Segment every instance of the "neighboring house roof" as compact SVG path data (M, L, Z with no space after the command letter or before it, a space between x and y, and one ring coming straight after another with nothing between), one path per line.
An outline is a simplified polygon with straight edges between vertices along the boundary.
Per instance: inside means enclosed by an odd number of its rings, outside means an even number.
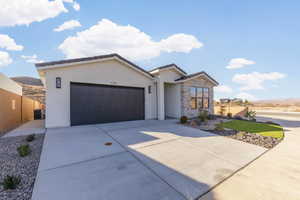
M150 76L152 79L153 75L152 74L133 63L119 55L114 53L114 54L103 55L99 56L87 57L72 59L68 59L56 61L40 63L37 63L35 64L38 69L43 69L62 66L62 67L65 66L71 65L76 63L93 61L100 60L104 59L115 58L131 66L137 70L148 76Z
M181 78L175 80L175 82L182 82L190 80L204 75L205 76L216 85L219 85L219 83L205 72L204 71L196 73L181 77Z
M157 67L149 71L150 73L156 70L160 70L170 68L174 68L181 73L185 75L187 74L187 73L175 64L174 63L172 64L165 65L163 66Z
M10 78L16 82L23 84L35 86L43 86L43 84L40 79L31 77L24 76L21 76L17 77L12 77Z

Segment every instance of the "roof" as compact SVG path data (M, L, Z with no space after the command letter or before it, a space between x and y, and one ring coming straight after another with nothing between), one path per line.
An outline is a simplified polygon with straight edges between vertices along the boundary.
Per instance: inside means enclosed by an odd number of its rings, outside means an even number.
M172 64L165 65L163 66L157 67L149 71L150 72L161 69L165 69L170 67L174 67L178 70L184 74L188 74L186 72L176 65L177 64L172 63Z
M185 76L184 76L180 78L175 80L176 81L184 81L195 78L201 75L205 75L206 76L213 82L217 85L219 84L218 82L205 72L204 71L200 71L202 72L199 72Z
M39 79L32 77L22 76L18 76L20 77L12 77L10 78L16 82L23 84L35 86L43 86L43 84L40 79Z
M113 58L115 57L121 60L130 65L152 77L153 77L153 75L147 71L133 63L119 55L115 53L114 54L100 55L101 56L85 57L81 58L69 59L62 60L49 62L40 63L36 63L35 66L39 69L43 69L43 67L48 67L57 65L70 64L82 62L87 61L99 60L109 58Z

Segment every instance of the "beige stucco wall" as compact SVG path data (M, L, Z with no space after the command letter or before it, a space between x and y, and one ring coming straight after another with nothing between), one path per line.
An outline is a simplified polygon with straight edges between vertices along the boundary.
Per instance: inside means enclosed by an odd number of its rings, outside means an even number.
M171 69L167 70L160 70L158 74L154 74L159 77L160 81L165 82L174 83L176 79L177 79L183 76L184 75L182 75L175 70L174 69Z
M199 109L191 109L190 104L190 93L189 91L190 87L204 87L209 88L209 110L207 110L211 113L214 113L214 103L213 105L214 92L213 88L214 86L211 81L210 81L203 77L198 77L200 78L196 78L189 81L183 82L181 85L181 113L182 117L184 115L188 117L197 117L199 113Z
M151 119L156 118L156 95L155 84L153 79L147 77L141 73L124 64L119 62L116 60L108 60L110 61L105 61L79 65L68 67L45 70L46 86L46 127L65 127L70 126L70 82L94 83L95 84L118 85L144 88L145 94L145 119ZM56 77L61 77L62 83L62 89L56 89ZM151 94L148 93L148 86L151 85L153 89Z
M180 84L168 84L166 83L164 88L165 96L165 114L167 117L176 118L180 118L181 114L181 107L180 88L181 88Z
M22 87L14 81L12 80L6 76L4 74L0 73L0 88L2 89L18 95L22 96Z

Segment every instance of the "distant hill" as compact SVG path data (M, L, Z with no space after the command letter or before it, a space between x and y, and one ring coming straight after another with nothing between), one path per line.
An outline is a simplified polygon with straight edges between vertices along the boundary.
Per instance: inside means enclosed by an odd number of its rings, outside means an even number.
M34 78L32 77L21 76L17 77L12 77L10 78L16 82L23 84L35 86L43 86L43 84L40 79Z
M41 80L36 78L30 77L20 76L22 77L11 77L11 79L18 83L18 84L22 86L23 96L27 97L34 100L38 101L43 104L45 104L45 89Z

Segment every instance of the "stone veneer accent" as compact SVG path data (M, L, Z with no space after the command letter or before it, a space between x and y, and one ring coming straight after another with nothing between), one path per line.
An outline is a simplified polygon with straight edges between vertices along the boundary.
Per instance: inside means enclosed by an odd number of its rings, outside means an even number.
M213 100L214 96L213 87L214 85L209 81L203 78L199 78L181 83L181 113L182 117L184 115L190 118L193 117L197 117L199 113L200 109L191 109L190 104L190 95L189 91L190 87L204 87L209 88L209 110L208 108L209 113L214 113L214 107Z

